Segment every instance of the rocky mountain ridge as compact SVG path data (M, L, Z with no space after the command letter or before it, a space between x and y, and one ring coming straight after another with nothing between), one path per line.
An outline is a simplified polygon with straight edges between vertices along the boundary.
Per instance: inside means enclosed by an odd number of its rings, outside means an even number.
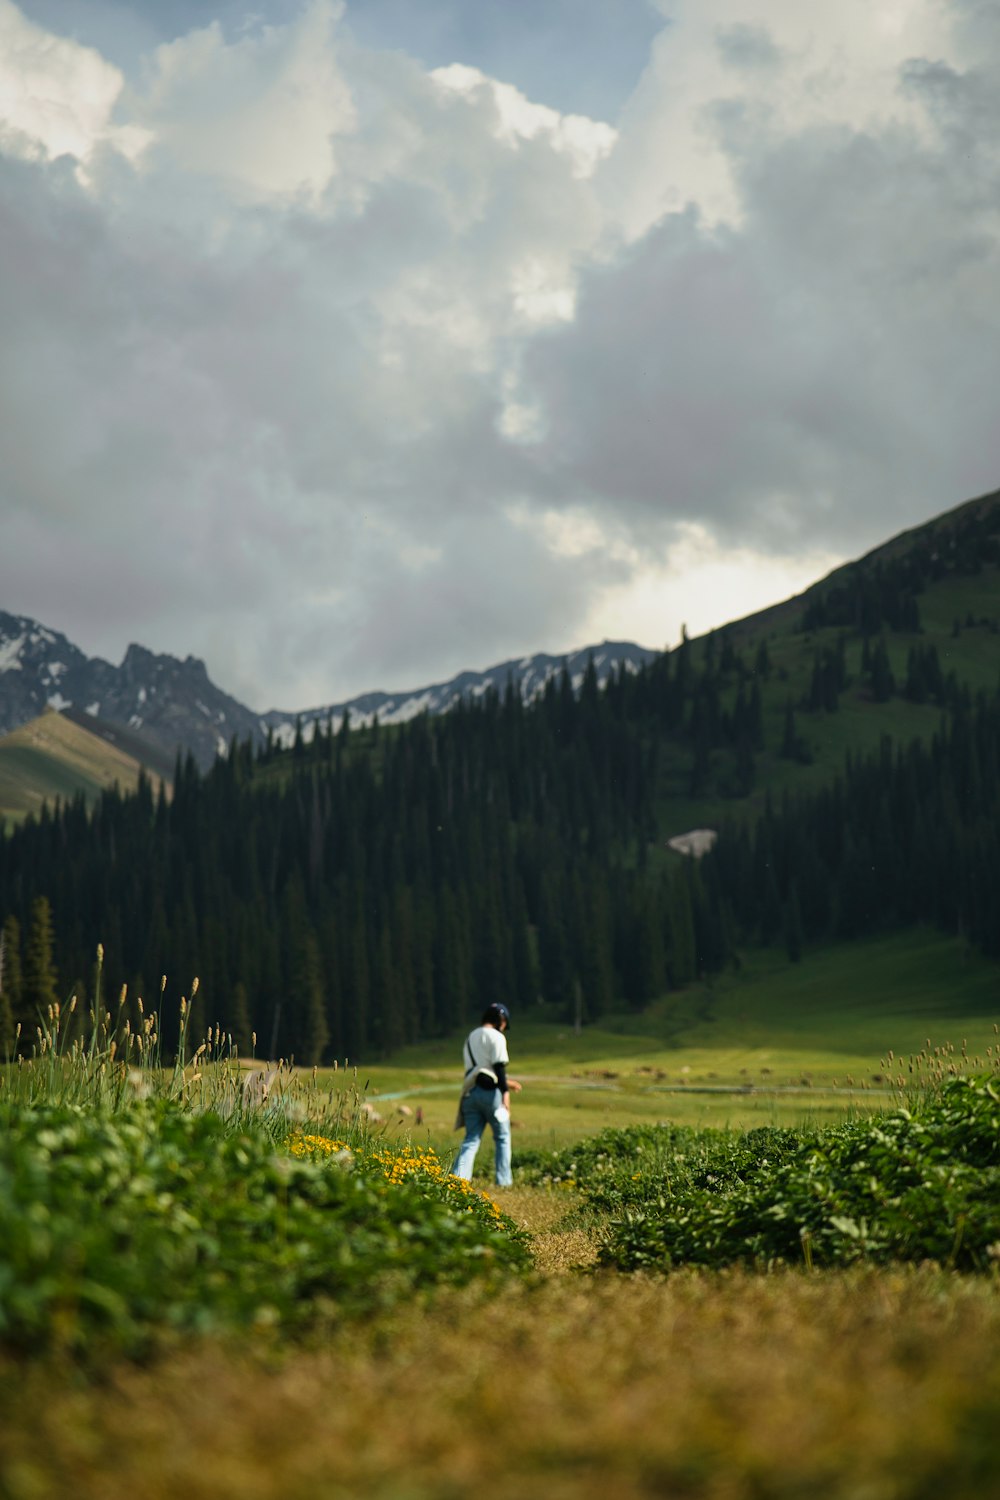
M9 732L51 708L90 718L96 724L118 725L128 730L133 743L148 745L150 764L189 750L203 769L228 748L232 739L262 741L270 734L280 743L291 744L299 726L308 741L318 724L339 728L346 712L355 727L371 724L377 714L380 724L401 723L421 713L443 714L462 697L477 698L492 688L503 693L510 682L527 702L543 690L547 681L565 667L577 688L591 658L600 682L619 669L636 670L658 653L630 642L607 642L562 656L540 653L505 662L480 672L466 671L443 683L401 692L369 692L341 702L297 711L272 710L262 714L251 710L211 682L204 662L192 655L182 660L132 643L119 667L80 651L66 636L28 617L0 612L0 734Z

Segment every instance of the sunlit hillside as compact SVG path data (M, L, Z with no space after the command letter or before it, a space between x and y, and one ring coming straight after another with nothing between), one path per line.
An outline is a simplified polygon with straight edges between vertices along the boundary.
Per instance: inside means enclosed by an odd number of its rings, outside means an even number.
M142 766L128 751L53 710L0 738L0 819L11 822L40 811L43 803L72 799L81 793L88 802L116 784L123 792L136 789ZM161 779L153 772L147 773L156 788Z

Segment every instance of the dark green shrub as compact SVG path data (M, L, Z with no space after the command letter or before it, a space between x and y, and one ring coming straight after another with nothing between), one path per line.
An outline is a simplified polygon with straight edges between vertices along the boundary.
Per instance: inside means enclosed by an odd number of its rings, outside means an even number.
M603 1262L623 1268L787 1262L826 1266L860 1261L934 1261L957 1268L983 1269L1000 1254L1000 1097L992 1080L958 1079L919 1106L797 1137L789 1132L768 1132L772 1139L755 1161L751 1132L743 1152L728 1139L703 1133L702 1155L693 1168L689 1157L682 1172L638 1179L643 1191L622 1196L622 1210L613 1216L602 1252Z
M8 1348L142 1351L157 1333L272 1327L304 1332L321 1320L353 1318L425 1288L516 1271L529 1263L523 1235L503 1216L471 1213L429 1193L417 1179L395 1184L355 1168L348 1154L341 1164L295 1160L260 1131L234 1132L216 1116L193 1114L161 1103L140 1105L112 1116L68 1107L8 1110L0 1122L0 1342Z
M572 1147L549 1153L522 1153L518 1161L527 1180L545 1185L568 1185L580 1189L588 1209L603 1216L629 1206L676 1199L698 1189L717 1191L732 1187L782 1161L798 1147L800 1137L794 1131L766 1126L745 1132L664 1125L609 1129Z

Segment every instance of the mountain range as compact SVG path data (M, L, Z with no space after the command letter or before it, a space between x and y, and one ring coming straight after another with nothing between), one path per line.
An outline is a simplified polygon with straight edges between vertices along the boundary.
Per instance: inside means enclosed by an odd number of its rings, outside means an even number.
M635 670L658 653L630 642L606 642L561 656L539 653L499 664L482 671L465 671L445 682L399 692L371 691L337 703L295 711L273 710L258 714L212 683L204 662L191 655L183 660L130 644L120 666L86 655L64 635L33 619L0 611L0 735L16 729L54 708L122 748L126 739L132 756L157 774L168 775L178 751L190 752L203 770L236 739L291 745L299 725L307 741L318 724L339 728L346 713L355 727L370 725L377 714L380 724L399 724L422 713L443 714L461 698L477 699L490 689L503 692L510 682L526 702L537 696L550 678L565 667L577 688L591 659L601 684L618 669Z
M537 691L559 659L524 659L492 670L496 688L515 678L524 697L494 695L472 674L454 680L451 693L472 695L462 714L437 713L448 692L356 699L358 733L308 735L304 715L251 716L258 749L241 737L232 698L211 696L204 667L131 651L118 672L102 662L92 678L64 639L24 619L4 627L4 677L61 705L0 741L0 916L24 955L51 918L54 963L65 992L84 993L96 943L105 945L109 991L142 996L158 975L199 976L198 1024L219 1023L244 1052L256 1033L270 1054L311 1062L379 1054L459 1027L472 1009L498 998L527 1010L540 999L584 1023L623 1005L637 1009L741 960L740 952L783 945L791 962L820 947L929 925L1000 961L995 895L1000 876L1000 493L963 505L840 569L793 598L610 676L603 692L593 689L585 652L566 662L582 691ZM182 682L192 680L195 722L212 730L211 750L236 733L236 753L216 757L206 775L186 760L162 801L137 771L87 764L100 739L127 756L154 719L176 729ZM4 802L5 767L33 780L35 801ZM26 1022L42 1004L26 984L9 1015ZM391 734L359 727L374 710L399 721ZM618 648L596 648L593 675L608 673ZM309 723L335 722L339 705L313 711ZM70 785L70 760L90 785ZM110 701L122 721L102 719Z
M159 779L171 779L179 750L205 771L234 741L290 746L298 733L309 743L317 725L339 729L347 715L353 727L402 724L421 714L440 715L462 698L472 702L512 684L525 702L533 701L564 666L577 689L591 660L601 684L620 670L635 673L662 654L630 642L606 641L562 656L537 653L409 691L374 691L312 709L254 711L214 684L202 660L154 653L137 643L129 646L120 667L87 655L61 633L29 617L0 612L0 816L17 819L49 799L83 793L88 802L113 780L130 786L141 767ZM887 541L798 594L712 633L740 649L768 642L776 670L769 687L763 678L763 712L778 721L791 703L814 712L831 692L830 669L816 658L823 641L846 638L880 644L880 680L894 673L900 688L894 706L872 691L865 651L855 664L851 733L862 747L872 735L911 733L926 693L921 677L953 671L973 689L994 687L997 669L995 639L1000 627L1000 496L999 491L965 503ZM816 775L827 775L845 749L844 732L813 718L796 758L816 763ZM79 775L77 767L94 765L94 736L113 752L99 775ZM58 737L32 725L55 709L66 724ZM121 771L126 760L131 764L131 779ZM74 768L66 781L67 756Z

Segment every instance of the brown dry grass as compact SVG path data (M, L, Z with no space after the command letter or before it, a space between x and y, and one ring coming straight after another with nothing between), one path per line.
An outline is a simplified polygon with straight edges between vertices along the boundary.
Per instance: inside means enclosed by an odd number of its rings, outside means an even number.
M0 1365L0 1495L10 1500L311 1500L356 1496L371 1500L451 1500L485 1487L525 1500L633 1500L656 1496L711 1500L986 1500L1000 1491L994 1448L1000 1408L1000 1298L996 1282L917 1270L824 1275L675 1275L667 1279L548 1275L486 1303L476 1293L453 1294L297 1354L213 1344L190 1348L144 1370L120 1365L98 1386L60 1367ZM511 1200L514 1215L553 1215L547 1232L559 1237L558 1204Z
M509 1216L532 1235L535 1264L538 1270L547 1275L578 1270L594 1264L597 1253L596 1241L589 1231L567 1222L572 1216L572 1210L577 1206L575 1197L562 1190L514 1186L506 1190L492 1189L491 1194Z

